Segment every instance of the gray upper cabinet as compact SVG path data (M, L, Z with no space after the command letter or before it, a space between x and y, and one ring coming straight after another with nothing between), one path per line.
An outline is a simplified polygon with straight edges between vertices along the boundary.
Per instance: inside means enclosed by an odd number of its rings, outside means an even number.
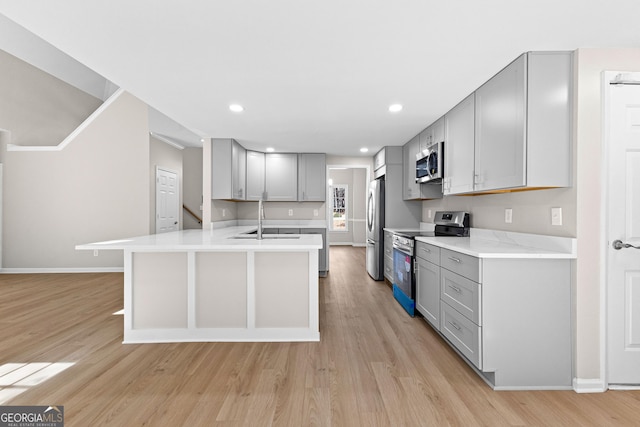
M297 164L298 156L294 153L265 153L265 182L266 200L271 201L297 201L297 192L298 174Z
M420 133L420 144L419 142L420 151L424 150L431 145L435 143L444 141L445 137L445 128L444 117L442 117L432 124Z
M433 199L442 198L442 187L441 183L424 183L420 184L416 182L416 162L418 153L421 151L420 139L424 131L417 135L404 145L402 150L403 158L403 170L404 174L403 183L403 200Z
M420 199L421 197L420 185L416 181L416 157L420 149L420 135L417 135L403 146L403 169L404 173L403 186L403 200L409 200Z
M521 56L492 78L477 90L475 99L477 120L475 126L476 133L475 148L475 189L479 191L517 187L523 187L526 183L524 174L525 168L525 125L526 103L526 56Z
M246 188L246 200L254 201L259 200L264 197L265 185L265 154L261 152L247 150L246 155L246 167L247 171Z
M245 200L246 170L246 150L236 141L232 139L212 139L212 155L211 159L212 165L212 199Z
M547 187L566 187L571 185L571 103L572 61L570 52L531 52L522 55L477 90L475 96L475 192L526 187L541 188Z
M326 197L326 154L304 153L298 155L298 201L325 201Z
M475 96L471 94L445 115L444 173L443 190L444 195L467 193L474 191L474 172Z

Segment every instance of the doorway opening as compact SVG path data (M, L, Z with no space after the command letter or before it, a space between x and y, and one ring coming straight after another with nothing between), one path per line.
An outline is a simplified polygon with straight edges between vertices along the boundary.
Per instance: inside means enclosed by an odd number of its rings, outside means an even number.
M328 239L329 245L346 245L360 247L366 246L366 199L368 186L370 178L370 167L366 165L327 165L327 201L326 205L328 224Z

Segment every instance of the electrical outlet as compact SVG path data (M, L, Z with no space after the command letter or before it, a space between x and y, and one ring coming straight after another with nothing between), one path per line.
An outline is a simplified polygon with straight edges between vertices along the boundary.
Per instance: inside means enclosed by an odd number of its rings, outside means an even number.
M505 223L512 223L512 208L506 208L505 211Z
M223 208L222 211L222 216L225 217L226 217L226 208Z
M432 211L430 208L428 211L428 218L432 218Z
M288 216L293 216L293 209L289 209L288 212Z
M94 257L97 257L98 255L99 254L97 249L94 249L93 254Z
M319 213L318 209L314 209L313 212L313 216L316 217L320 214Z
M551 224L559 226L562 225L562 208L556 207L558 208L551 208Z

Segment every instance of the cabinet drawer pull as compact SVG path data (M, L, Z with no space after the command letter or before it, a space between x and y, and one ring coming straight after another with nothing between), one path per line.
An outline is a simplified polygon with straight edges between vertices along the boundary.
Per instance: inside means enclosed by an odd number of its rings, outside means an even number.
M458 258L453 257L449 257L448 259L458 263L461 263L461 260Z
M431 250L427 248L421 248L422 251L429 253L431 252Z
M451 289L452 289L456 292L460 294L462 294L462 292L461 288L451 285L449 285Z
M456 322L448 321L449 324L454 328L459 331L461 331L462 328L455 323Z

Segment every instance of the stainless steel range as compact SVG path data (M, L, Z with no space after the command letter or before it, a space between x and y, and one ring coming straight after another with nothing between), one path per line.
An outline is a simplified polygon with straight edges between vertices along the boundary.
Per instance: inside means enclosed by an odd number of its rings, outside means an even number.
M393 291L394 297L411 316L414 316L415 308L415 259L414 255L415 237L420 236L432 237L436 236L441 237L469 237L469 213L458 211L437 211L434 220L435 226L435 230L431 232L424 231L414 232L394 232L393 241L394 275Z

